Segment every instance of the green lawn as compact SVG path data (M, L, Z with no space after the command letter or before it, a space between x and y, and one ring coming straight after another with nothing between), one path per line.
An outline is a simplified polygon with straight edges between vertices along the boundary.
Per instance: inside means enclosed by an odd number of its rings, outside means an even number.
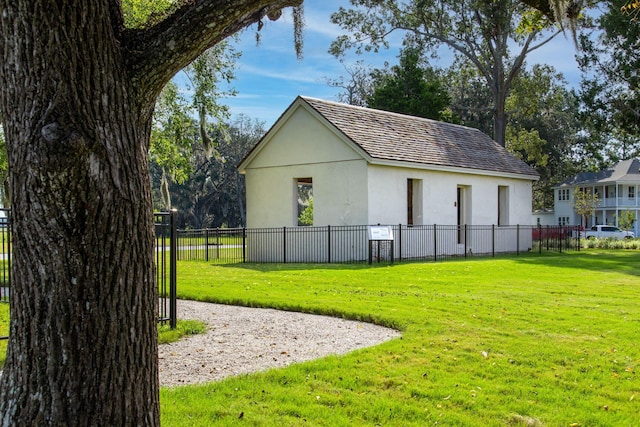
M343 426L347 425L420 426L428 425L493 426L636 426L640 409L640 382L637 377L640 354L640 251L601 252L587 251L552 256L534 255L520 257L387 266L346 265L246 265L224 266L185 261L179 265L179 297L331 314L398 327L404 337L366 350L205 385L161 390L162 420L165 426L250 425L255 426Z
M362 426L415 426L436 425L456 426L636 426L640 409L640 382L637 376L640 358L640 251L586 251L577 253L393 265L216 265L199 262L179 263L179 297L330 314L365 320L402 329L403 337L375 347L263 373L242 376L207 385L161 389L162 421L164 426Z

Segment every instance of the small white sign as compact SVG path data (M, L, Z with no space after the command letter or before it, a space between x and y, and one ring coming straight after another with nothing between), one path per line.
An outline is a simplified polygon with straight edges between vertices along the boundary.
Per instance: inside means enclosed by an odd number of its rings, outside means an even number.
M389 241L393 240L393 232L391 226L369 226L369 240L380 241Z

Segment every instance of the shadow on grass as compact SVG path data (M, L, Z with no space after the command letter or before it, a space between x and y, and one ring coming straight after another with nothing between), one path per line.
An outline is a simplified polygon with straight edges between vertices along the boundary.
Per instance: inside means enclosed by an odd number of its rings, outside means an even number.
M492 262L498 260L510 260L516 262L549 267L579 269L597 271L613 271L640 277L640 251L619 249L615 250L583 249L579 251L561 252L528 253L519 255L505 255L497 257L487 257L479 256L467 258L446 258L436 262L427 260L404 260L393 264L387 263L360 263L342 264L276 263L248 263L212 264L218 267L244 269L256 272L291 271L308 270L329 270L356 271L374 269L385 269L398 265L414 264L418 263L427 264L435 264L465 262Z

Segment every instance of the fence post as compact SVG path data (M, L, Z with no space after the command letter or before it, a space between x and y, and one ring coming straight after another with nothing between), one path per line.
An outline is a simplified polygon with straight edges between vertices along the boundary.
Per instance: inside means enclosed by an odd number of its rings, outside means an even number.
M549 225L546 225L546 232L545 236L546 246L546 250L549 251Z
M286 226L284 226L283 229L283 263L287 264L286 263L287 261L286 258Z
M559 252L562 253L562 249L563 237L565 229L563 226L561 226L559 227L558 240Z
M220 229L218 226L215 231L216 233L216 240L215 244L216 252L216 260L220 260Z
M464 257L467 258L467 242L468 238L467 229L467 224L464 224Z
M207 227L205 230L205 259L208 263L209 259L209 230Z
M495 257L495 224L492 224L492 257Z
M539 222L537 226L538 228L538 238L539 254L543 253L542 252L542 227L540 223Z
M433 256L434 258L434 262L437 262L437 224L434 224L433 229L434 234L433 245L434 252Z
M402 224L399 224L398 231L398 248L399 246L398 255L398 260L402 262ZM393 247L393 242L392 245Z
M518 256L520 253L520 224L517 224L517 237L516 235L517 252L516 252Z
M327 262L330 263L331 263L331 227L329 224L327 227L327 243L328 247L327 254Z
M242 255L243 263L246 263L246 227L243 227L242 240Z
M177 231L176 224L177 210L173 208L170 212L170 280L170 328L175 329L177 325L177 270Z

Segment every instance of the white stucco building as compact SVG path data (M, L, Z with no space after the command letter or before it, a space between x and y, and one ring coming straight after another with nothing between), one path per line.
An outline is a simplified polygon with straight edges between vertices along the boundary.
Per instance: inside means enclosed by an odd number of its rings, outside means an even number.
M532 181L539 179L535 170L509 153L489 137L476 129L425 119L304 97L298 97L241 163L238 168L246 177L247 203L247 224L248 228L297 226L299 213L299 189L303 187L313 194L313 226L333 225L399 224L412 225L502 225L531 224Z
M637 219L640 211L640 159L628 159L620 162L610 168L596 172L583 172L563 182L554 188L554 214L557 225L582 225L588 227L599 224L618 225L618 217L622 211L632 211ZM593 215L585 221L574 211L573 194L576 187L591 194L596 193L600 202ZM632 230L637 236L640 231L637 220Z

